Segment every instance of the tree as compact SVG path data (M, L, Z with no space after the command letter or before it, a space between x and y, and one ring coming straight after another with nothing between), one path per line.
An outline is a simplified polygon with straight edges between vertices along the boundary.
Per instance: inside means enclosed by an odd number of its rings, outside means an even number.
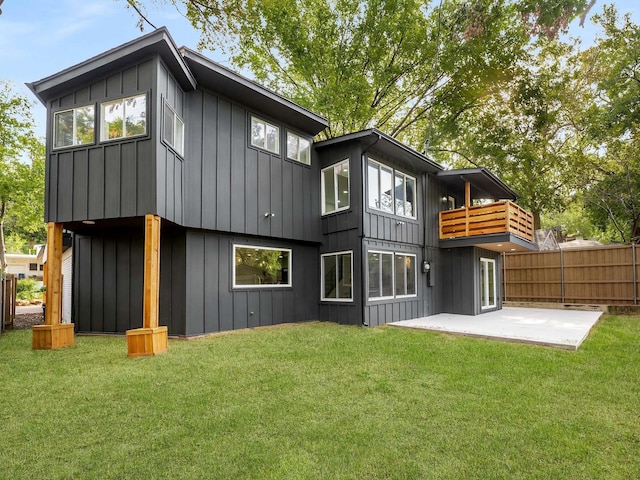
M534 35L556 35L575 17L586 10L587 0L454 0L425 2L416 0L324 0L180 0L165 0L159 3L183 4L194 27L202 32L201 46L231 51L234 64L249 69L258 81L327 118L330 126L322 136L331 137L374 126L416 147L424 145L434 105L447 106L448 119L453 120L464 111L475 106L488 87L510 78L512 67L522 59L522 51ZM143 0L127 0L128 5L146 18Z
M44 190L44 147L35 137L33 131L33 122L30 112L31 104L27 99L13 93L10 85L6 82L0 81L0 270L6 270L6 264L4 234L5 220L11 218L14 226L20 225L24 232L33 233L44 230L43 216ZM31 160L31 164L21 161L26 155Z
M636 242L640 241L640 162L638 158L639 146L634 142L620 142L615 146L609 145L608 154L615 158L615 161L608 162L605 173L598 176L598 178L590 184L584 195L586 203L586 209L593 223L603 230L610 226L613 233L613 240L625 243Z
M640 240L640 27L632 23L629 16L625 16L620 23L615 7L605 7L603 14L594 18L604 29L605 35L597 44L582 55L581 60L590 73L591 88L598 94L588 111L587 120L596 160L583 182L588 185L584 194L587 210L592 220L602 228L613 232L614 239L625 243Z
M543 213L561 209L579 182L579 173L589 161L587 132L579 121L582 109L591 99L588 87L577 71L568 67L565 61L571 54L573 46L542 39L531 47L529 59L514 73L513 79L490 89L481 104L460 114L454 121L443 120L434 131L438 132L431 153L442 162L461 167L468 167L470 163L487 167L496 172L519 194L519 203L533 212L535 229L540 228L540 218Z

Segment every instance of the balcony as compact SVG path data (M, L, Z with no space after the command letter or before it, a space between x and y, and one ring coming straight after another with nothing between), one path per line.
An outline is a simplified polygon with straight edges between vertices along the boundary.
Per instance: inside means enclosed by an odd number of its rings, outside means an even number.
M511 201L501 201L488 204L439 212L439 240L446 240L464 237L470 237L500 234L512 234L531 243L534 239L533 230L533 218L531 214Z

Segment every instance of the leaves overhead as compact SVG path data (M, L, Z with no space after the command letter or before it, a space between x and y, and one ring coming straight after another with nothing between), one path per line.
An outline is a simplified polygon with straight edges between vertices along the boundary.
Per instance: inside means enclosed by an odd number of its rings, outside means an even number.
M6 268L4 240L4 224L6 220L9 229L20 234L34 235L40 238L44 228L43 216L44 200L44 147L33 135L33 123L30 113L31 104L27 99L12 92L10 84L0 80L0 270ZM30 164L21 160L26 156L31 160Z

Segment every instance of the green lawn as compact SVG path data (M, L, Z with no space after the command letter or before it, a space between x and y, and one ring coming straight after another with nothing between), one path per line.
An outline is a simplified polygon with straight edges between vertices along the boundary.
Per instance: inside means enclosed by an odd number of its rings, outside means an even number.
M56 351L31 351L31 331L8 332L0 337L0 479L136 479L140 478L301 479L459 479L463 478L618 479L640 478L640 317L605 317L577 352L386 327L370 329L315 323L242 331L191 341L170 341L169 353L153 358L128 359L124 338L78 336L74 347Z

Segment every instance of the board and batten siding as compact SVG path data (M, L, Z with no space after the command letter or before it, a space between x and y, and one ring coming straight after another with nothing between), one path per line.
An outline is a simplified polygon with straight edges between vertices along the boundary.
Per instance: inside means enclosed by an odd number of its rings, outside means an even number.
M144 241L141 224L139 229L125 228L96 232L96 236L76 235L74 241L74 318L77 331L84 332L124 333L128 330L142 327ZM159 324L168 326L170 335L184 335L185 269L185 235L182 229L163 228L161 242Z
M186 336L199 334L303 321L318 320L319 276L318 250L316 246L287 241L225 235L193 230L186 233L186 269L189 273L186 279ZM233 244L292 249L292 287L232 288L232 269L234 265Z
M96 141L92 144L52 150L52 135L47 135L47 151L45 197L45 221L64 222L138 216L156 212L155 185L155 146L152 136L154 130L153 93L156 77L156 60L149 59L77 89L48 103L48 132L53 133L53 114L57 111L94 104L96 113ZM99 114L101 102L138 94L148 93L148 110L151 114L147 124L148 134L138 137L100 142Z
M251 235L316 242L320 242L319 167L313 153L310 166L286 158L286 133L288 128L299 134L296 130L261 113L252 111L237 103L210 91L199 88L186 94L186 155L184 173L184 225L189 227ZM280 154L274 154L250 145L249 132L252 114L280 127Z
M442 261L442 267L439 271L442 285L443 311L449 313L469 315L477 315L482 313L480 293L481 286L480 281L480 258L487 258L496 260L496 280L497 288L496 309L502 308L502 301L500 295L500 282L502 277L501 258L499 253L475 247L462 247L443 250L441 255Z
M424 316L424 306L422 301L424 284L426 280L426 275L422 273L419 267L422 257L422 251L421 246L369 239L363 239L363 270L365 277L365 294L368 298L368 254L369 250L411 254L416 255L417 283L416 288L417 295L413 297L378 300L365 299L364 312L364 324L370 326L377 326L392 322L416 318Z
M184 120L185 114L185 93L162 61L158 61L157 84L158 95L155 96L154 109L156 113L155 132L157 155L156 171L157 176L156 197L158 215L179 225L183 224L184 172L184 159L176 151L163 141L164 119L163 115L165 102L169 104L178 115ZM188 155L187 144L185 141L185 159Z
M354 325L362 325L363 315L362 262L362 241L357 235L353 235L353 230L337 231L331 234L323 235L323 243L320 248L319 259L321 263L321 254L338 252L351 251L353 268L352 277L352 295L353 297L351 302L325 301L320 300L319 312L321 320L333 321L341 324ZM319 275L319 281L323 283L324 279L320 277L321 273L321 266L318 275ZM320 285L317 293L319 300L321 297Z

